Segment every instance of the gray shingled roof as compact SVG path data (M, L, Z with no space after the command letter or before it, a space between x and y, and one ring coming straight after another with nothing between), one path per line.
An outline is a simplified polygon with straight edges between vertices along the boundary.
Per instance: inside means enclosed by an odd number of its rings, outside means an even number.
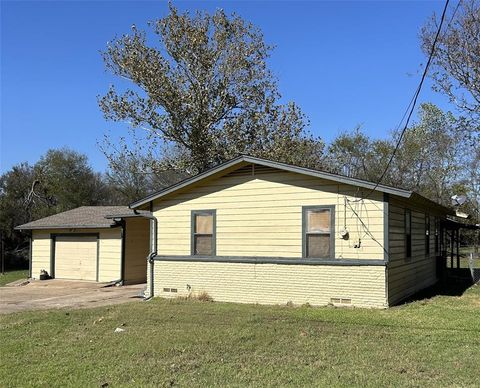
M116 223L111 219L104 218L108 216L112 217L113 215L120 214L124 216L129 214L134 215L134 211L128 208L128 206L84 206L60 213L21 225L16 227L17 230L44 229L80 228L108 228L114 225Z

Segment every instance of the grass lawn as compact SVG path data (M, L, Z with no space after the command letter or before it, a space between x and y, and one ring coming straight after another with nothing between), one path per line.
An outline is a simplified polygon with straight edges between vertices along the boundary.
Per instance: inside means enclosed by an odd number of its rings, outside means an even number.
M325 386L477 386L480 380L480 286L473 286L461 297L439 296L387 310L380 310L247 305L163 299L85 310L61 310L0 315L0 385L8 387L32 386L72 386L99 387L107 383L109 387L128 386ZM116 327L124 327L125 333L113 333Z
M26 279L28 276L28 270L14 270L12 271L8 271L3 274L0 273L0 286L3 286L9 283L23 278Z

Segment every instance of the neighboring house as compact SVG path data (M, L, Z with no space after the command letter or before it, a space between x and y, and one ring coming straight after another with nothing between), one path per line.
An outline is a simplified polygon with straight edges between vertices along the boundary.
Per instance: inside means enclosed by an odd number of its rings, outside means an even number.
M42 269L46 270L52 277L79 280L89 280L103 282L118 282L129 284L145 282L147 265L146 258L149 252L149 221L125 206L84 206L35 221L16 227L20 230L31 230L30 262L30 278L38 278Z
M452 211L413 192L346 177L246 156L242 156L131 204L130 210L98 210L94 227L98 229L101 215L116 220L99 228L96 276L89 274L89 278L99 281L119 279L127 281L126 270L130 261L143 260L147 285L146 294L164 297L184 296L206 292L216 301L274 304L286 303L320 305L332 304L383 308L394 304L437 281L437 259L442 249L441 226ZM68 273L68 262L79 268L77 250L83 249L76 234L69 236L66 232L81 233L89 232L79 222L71 225L58 224L62 232L32 228L39 221L51 230L56 222L46 222L51 217L18 227L32 230L32 275L36 276L40 267L51 268L55 277L60 277L59 268ZM135 235L129 232L130 222L144 222ZM148 248L147 241L150 233L155 237ZM68 223L69 212L59 215ZM107 255L101 250L112 243ZM131 248L131 254L125 253L135 244L143 249ZM122 241L124 245L122 256L119 251ZM122 238L122 227L127 237ZM81 212L82 207L71 212ZM129 235L136 237L129 242ZM150 259L147 271L147 255Z

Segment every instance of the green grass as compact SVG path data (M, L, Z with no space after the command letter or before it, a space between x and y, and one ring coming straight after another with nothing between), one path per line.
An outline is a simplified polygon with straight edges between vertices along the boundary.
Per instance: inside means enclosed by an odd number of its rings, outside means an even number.
M473 286L461 297L439 296L384 310L245 305L178 300L169 301L160 299L96 309L29 312L0 316L0 342L1 348L0 385L5 387L34 386L74 386L97 387L108 383L109 387L128 386L391 386L476 386L480 380L480 286ZM125 333L114 333L115 327L124 327Z
M0 273L0 286L3 286L11 282L21 279L26 279L28 276L28 270L14 270L12 271L8 271L3 274Z
M470 254L475 252L475 246L464 246L459 248L460 258L460 268L466 268L466 269L470 268ZM447 268L451 268L450 250L447 250L446 255L447 255L446 260L446 264ZM474 268L480 268L480 257L476 257L474 260ZM454 256L453 264L453 268L457 268L457 263L456 256ZM456 251L453 253L456 254Z

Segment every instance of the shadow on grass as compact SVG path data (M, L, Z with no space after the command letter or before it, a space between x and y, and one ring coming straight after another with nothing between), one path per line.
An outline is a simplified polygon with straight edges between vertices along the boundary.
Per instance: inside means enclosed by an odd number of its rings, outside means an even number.
M405 304L432 298L436 296L462 296L468 288L469 288L473 285L473 281L469 278L463 278L449 278L445 280L437 282L436 284L421 291L404 300L401 304Z

